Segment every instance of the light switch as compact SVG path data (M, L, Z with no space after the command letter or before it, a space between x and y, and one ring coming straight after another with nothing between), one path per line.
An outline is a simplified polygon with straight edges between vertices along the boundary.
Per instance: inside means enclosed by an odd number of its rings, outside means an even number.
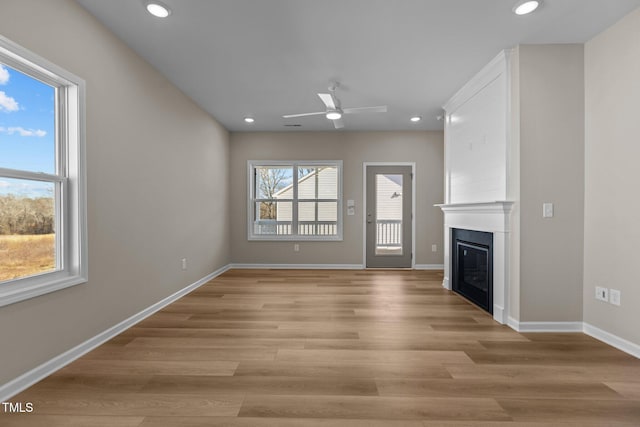
M543 218L552 218L554 215L554 208L553 203L543 203Z
M355 201L351 199L347 200L347 207L355 207Z

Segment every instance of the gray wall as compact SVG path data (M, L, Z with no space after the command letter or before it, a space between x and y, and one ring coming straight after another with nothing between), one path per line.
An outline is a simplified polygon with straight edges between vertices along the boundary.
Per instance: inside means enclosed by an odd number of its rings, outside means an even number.
M244 132L231 134L230 208L233 213L231 223L231 258L233 263L314 264L363 264L362 190L363 162L416 162L416 264L443 264L443 217L441 211L432 205L443 202L443 132L329 132L309 133L305 132L285 133ZM346 216L346 202L344 208L344 240L340 242L300 242L300 252L293 252L293 242L259 242L247 240L247 160L343 160L343 198L356 200L356 216ZM431 244L437 244L438 252L431 252Z
M87 138L89 277L88 283L0 308L0 384L6 382L99 333L221 267L229 263L228 209L228 133L214 120L194 104L73 1L3 0L0 4L0 27L2 35L87 80ZM181 257L188 257L189 269L181 272Z
M582 321L583 222L584 190L584 72L583 45L525 45L519 47L520 177L520 321ZM554 203L554 218L542 218L542 205L546 202Z
M640 126L638 102L640 94L640 8L587 43L585 49L586 123L586 182L584 274L584 322L640 345L640 334L638 308L640 304L640 280L638 276L638 252L637 243L640 239L640 168L638 164L640 157ZM621 290L622 305L617 307L594 299L595 285Z

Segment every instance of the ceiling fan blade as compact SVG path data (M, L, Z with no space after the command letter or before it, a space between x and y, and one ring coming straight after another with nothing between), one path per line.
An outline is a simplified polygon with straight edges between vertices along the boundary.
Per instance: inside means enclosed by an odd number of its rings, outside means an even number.
M283 115L282 117L285 118L292 118L308 116L319 115L324 115L327 113L323 111L323 112L302 113L300 114Z
M335 110L337 108L335 99L334 98L332 94L322 93L318 93L318 95L327 108L331 110Z
M334 127L337 129L345 128L344 127L344 123L342 119L336 119L338 120L333 120Z
M343 113L347 114L356 113L382 113L387 112L387 107L386 105L384 106L367 107L363 107L347 108L343 109Z

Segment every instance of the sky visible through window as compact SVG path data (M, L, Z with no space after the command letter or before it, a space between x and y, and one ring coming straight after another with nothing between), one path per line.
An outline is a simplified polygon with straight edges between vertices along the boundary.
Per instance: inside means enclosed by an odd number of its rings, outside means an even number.
M35 172L55 174L55 91L53 87L1 63L0 64L0 167ZM0 195L12 194L18 197L51 197L50 185L45 183L41 184L36 181L14 180L0 177Z

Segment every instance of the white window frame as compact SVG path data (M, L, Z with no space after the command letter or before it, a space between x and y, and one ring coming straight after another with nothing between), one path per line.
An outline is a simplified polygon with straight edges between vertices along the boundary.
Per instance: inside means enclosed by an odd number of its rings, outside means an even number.
M85 81L0 35L0 61L17 70L56 88L56 172L52 174L32 172L7 168L0 168L0 177L41 181L55 183L56 271L19 278L0 283L0 306L11 304L41 295L87 282L88 278L85 149Z
M298 160L294 161L266 160L249 160L247 163L247 189L248 193L247 202L247 235L249 241L343 241L343 214L342 210L343 202L343 164L342 160L308 161ZM327 166L336 167L337 171L337 234L324 236L322 235L302 235L298 234L284 235L260 235L254 233L253 222L253 211L256 200L254 197L255 193L255 189L254 172L256 167L265 167L263 166L283 167L292 168L294 177L292 207L293 211L292 224L292 230L297 231L298 205L297 182L297 171L299 166ZM322 201L322 199L314 199L317 201Z

